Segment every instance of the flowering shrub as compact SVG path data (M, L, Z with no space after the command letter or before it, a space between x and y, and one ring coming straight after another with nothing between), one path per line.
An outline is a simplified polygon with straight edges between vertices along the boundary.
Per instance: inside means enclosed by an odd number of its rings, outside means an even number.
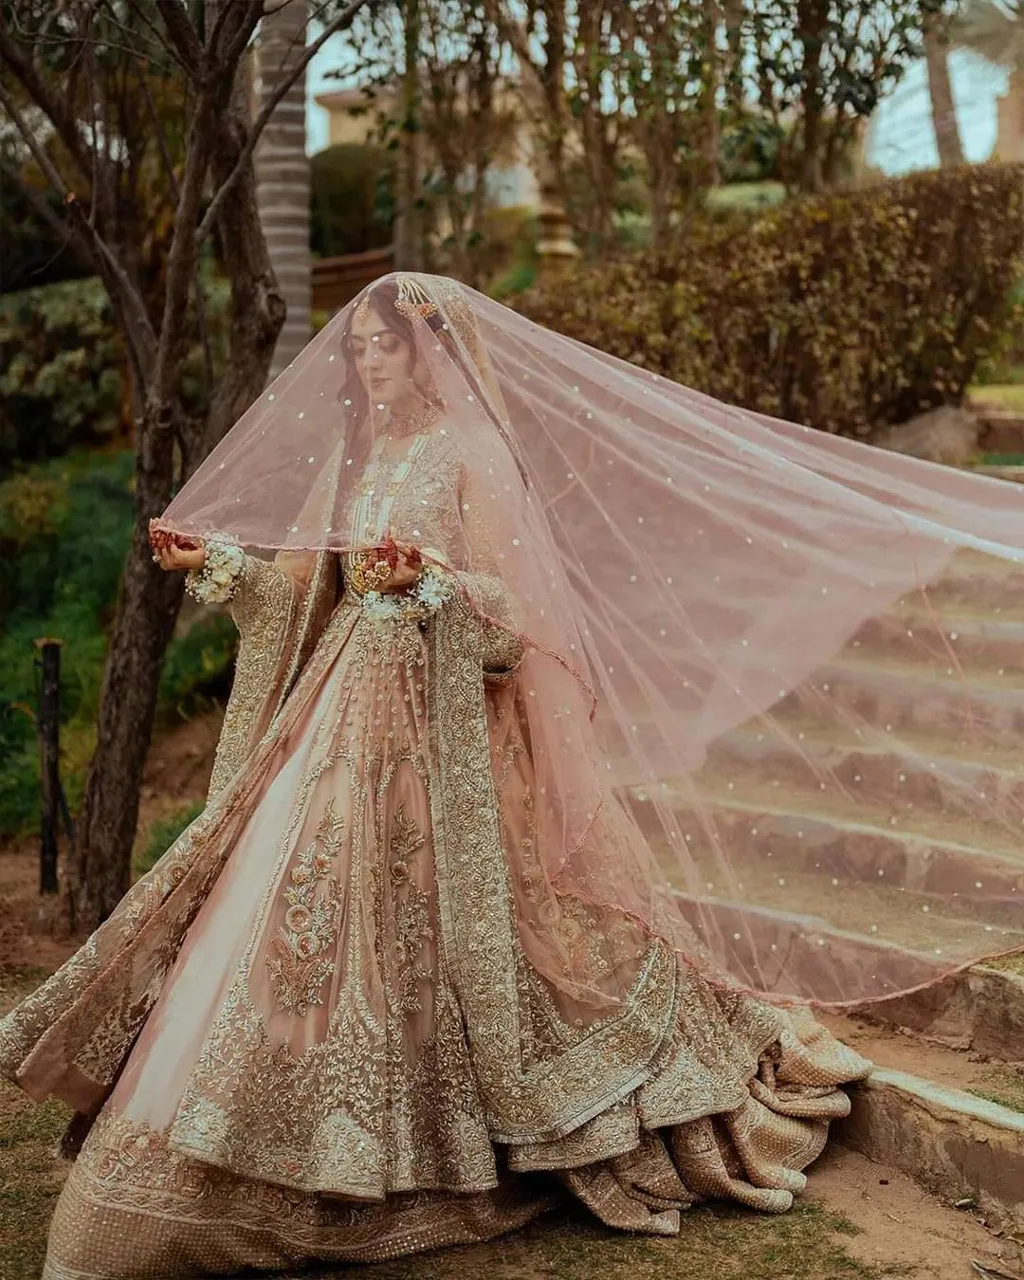
M1024 171L1017 165L989 165L918 174L853 192L794 201L762 214L721 217L695 224L679 254L667 260L643 254L578 267L570 277L524 293L515 304L536 321L726 401L834 432L863 436L943 403L958 403L983 360L1002 344L1012 313L1011 293L1024 234Z

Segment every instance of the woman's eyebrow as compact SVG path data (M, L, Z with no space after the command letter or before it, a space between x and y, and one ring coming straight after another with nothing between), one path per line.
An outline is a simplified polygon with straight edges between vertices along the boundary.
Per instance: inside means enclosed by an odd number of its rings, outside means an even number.
M395 334L398 332L386 326L367 335L351 334L353 340L360 339L365 340L365 336L371 338L378 337L384 334Z

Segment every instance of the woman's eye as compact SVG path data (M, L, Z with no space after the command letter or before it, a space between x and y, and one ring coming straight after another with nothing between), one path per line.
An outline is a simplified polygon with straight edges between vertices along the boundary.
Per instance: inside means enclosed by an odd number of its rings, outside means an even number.
M365 343L361 341L353 341L351 348L352 354L357 359L361 357L365 352Z
M389 355L394 354L399 350L401 340L396 335L390 334L385 334L380 337L379 344L382 351Z

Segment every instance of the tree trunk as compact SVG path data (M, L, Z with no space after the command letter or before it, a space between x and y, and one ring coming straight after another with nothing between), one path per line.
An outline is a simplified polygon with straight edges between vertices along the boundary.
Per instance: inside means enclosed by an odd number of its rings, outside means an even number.
M802 148L799 164L799 187L804 192L815 193L821 190L823 183L823 118L822 62L824 32L826 21L825 6L821 0L798 0L798 33L802 44L804 77L802 99Z
M724 0L724 13L727 49L724 72L724 80L726 88L726 100L729 111L735 116L740 114L744 107L744 94L743 41L745 14L744 0Z
M403 270L419 271L423 268L423 230L419 207L421 176L421 123L420 118L419 51L421 20L419 0L406 0L404 7L404 65L401 88L402 98L402 115L398 157L398 213L396 221L395 250L396 266Z
M964 164L964 158L953 96L948 63L948 42L937 15L926 20L924 36L926 62L932 119L941 169Z
M105 666L97 726L97 748L88 771L82 808L71 855L65 901L72 930L90 930L106 918L131 884L131 855L138 817L139 792L155 713L162 661L175 624L183 590L182 575L164 573L153 561L143 511L157 516L172 496L169 428L160 431L159 455L137 470L137 483L142 487L135 526L117 604Z
M545 0L544 9L547 22L546 61L540 70L534 62L529 35L521 22L510 20L498 0L487 0L486 11L516 55L520 70L519 90L532 127L531 156L539 190L540 204L538 219L540 230L537 248L541 272L548 274L559 272L580 253L573 240L567 213L562 165L566 110L564 72L564 11L560 11L556 0Z
M672 205L671 196L673 169L670 155L666 155L666 149L648 150L649 171L648 176L648 188L651 205L651 248L656 254L667 253L672 234Z
M715 187L721 184L721 132L718 97L722 82L723 60L718 47L718 34L722 16L718 0L703 0L703 37L705 44L703 101L701 105L703 118L702 137L703 164L700 180L702 186Z
M271 261L285 300L287 311L270 370L271 379L287 366L307 344L311 335L310 166L306 151L306 74L300 75L275 109L256 149L257 200ZM306 0L292 0L270 11L261 21L255 61L257 105L263 103L304 54L308 16Z

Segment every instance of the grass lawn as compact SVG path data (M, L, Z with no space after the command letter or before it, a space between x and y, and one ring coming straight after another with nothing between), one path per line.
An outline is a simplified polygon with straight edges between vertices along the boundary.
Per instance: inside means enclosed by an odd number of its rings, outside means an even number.
M503 1240L333 1274L377 1280L595 1280L676 1280L710 1276L717 1280L876 1280L909 1274L903 1269L877 1271L853 1259L843 1248L843 1237L852 1234L849 1224L839 1216L810 1202L800 1203L783 1216L767 1216L721 1206L691 1210L683 1216L681 1235L669 1239L612 1233L576 1208L550 1214ZM331 1272L318 1272L318 1280L328 1280Z
M984 406L997 409L1024 413L1024 379L1020 382L976 386L971 388L969 394L971 402L977 406Z
M782 203L785 199L785 189L781 183L769 181L764 182L730 183L712 189L708 194L708 202L712 207L738 209L755 209L771 207Z

